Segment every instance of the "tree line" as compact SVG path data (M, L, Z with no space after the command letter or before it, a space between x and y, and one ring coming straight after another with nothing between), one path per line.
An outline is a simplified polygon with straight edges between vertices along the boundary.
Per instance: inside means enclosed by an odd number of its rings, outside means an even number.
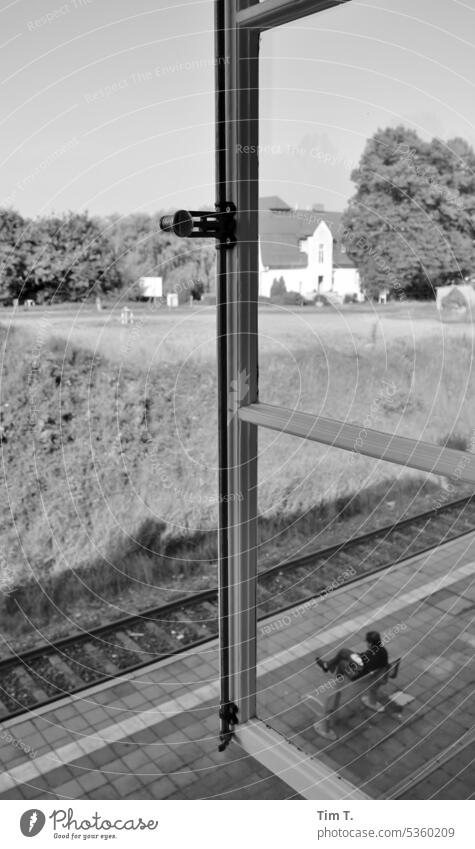
M358 270L367 296L372 297L385 289L393 297L432 298L438 286L468 279L475 274L475 153L467 142L461 139L423 141L415 131L399 126L378 130L367 142L358 167L351 174L356 190L343 215L340 239ZM116 214L101 218L73 212L28 220L12 209L0 209L0 300L6 303L16 298L36 300L76 300L125 288L129 297L140 297L139 280L140 276L163 276L165 292L178 291L181 302L192 294L214 290L215 250L212 240L181 240L159 229L160 214L135 213L123 216Z
M129 298L140 298L139 278L143 276L162 276L165 292L177 290L182 301L188 300L190 293L213 291L214 285L215 249L213 241L197 239L190 243L160 231L159 222L162 213L152 214L138 213L122 216L115 214L102 218L92 217L86 212L25 219L15 209L0 209L0 302L10 303L15 299L32 299L38 303L49 302L76 301L125 289Z

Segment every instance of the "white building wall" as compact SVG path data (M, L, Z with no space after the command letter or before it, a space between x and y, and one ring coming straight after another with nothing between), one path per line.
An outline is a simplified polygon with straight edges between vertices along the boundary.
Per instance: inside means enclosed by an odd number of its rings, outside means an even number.
M332 291L343 299L344 299L345 295L356 295L359 301L363 301L364 297L361 291L360 278L358 270L355 268L336 268L333 272L333 284Z
M275 279L279 280L281 276L284 279L287 291L292 291L300 293L304 293L307 289L308 269L269 269L267 270L263 268L260 272L259 277L259 295L269 297L272 285Z
M333 240L331 232L329 228L324 221L321 221L312 235L301 243L303 250L307 252L309 260L308 265L309 272L307 293L312 293L330 291L332 284L333 258Z
M274 280L283 277L287 291L293 291L310 298L317 293L333 292L343 299L346 294L356 294L359 300L363 300L364 296L361 290L361 283L359 274L356 268L341 268L333 269L333 238L330 230L325 222L321 220L313 235L301 242L301 248L303 252L307 253L308 259L307 267L298 269L282 268L265 268L262 262L261 251L259 249L259 296L270 297L270 291Z

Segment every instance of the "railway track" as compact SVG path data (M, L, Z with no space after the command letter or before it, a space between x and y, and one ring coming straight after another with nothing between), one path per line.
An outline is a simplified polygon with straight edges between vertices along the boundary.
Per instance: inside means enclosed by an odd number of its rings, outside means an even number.
M188 597L34 649L0 662L0 720L11 718L102 682L122 675L201 644L218 635L217 589L213 588ZM455 538L475 530L475 497L467 497L344 542L270 568L258 576L258 618L264 618L329 592L332 586L345 586Z

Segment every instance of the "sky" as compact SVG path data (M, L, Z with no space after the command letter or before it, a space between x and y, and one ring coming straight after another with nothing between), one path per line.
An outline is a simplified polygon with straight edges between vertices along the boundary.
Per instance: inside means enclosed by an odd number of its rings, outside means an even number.
M214 202L214 125L213 3L208 0L183 2L167 0L45 0L0 0L0 206L12 206L27 217L82 209L94 214L122 213L208 205ZM475 146L473 68L474 64L475 0L368 0L351 2L263 34L261 48L261 108L260 135L261 195L278 194L292 205L307 206L320 202L327 209L342 210L353 192L350 174L361 155L366 140L379 127L404 123L425 138L462 136Z

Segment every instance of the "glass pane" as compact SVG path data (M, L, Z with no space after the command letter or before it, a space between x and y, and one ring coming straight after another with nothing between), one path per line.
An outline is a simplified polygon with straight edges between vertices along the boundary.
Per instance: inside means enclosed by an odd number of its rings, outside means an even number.
M160 231L160 216L174 208L214 208L214 108L213 3L192 3L185 7L139 1L132 12L81 1L57 11L44 4L29 16L16 2L3 9L9 76L4 81L5 149L0 206L0 281L2 358L0 432L3 459L0 588L3 645L0 655L99 625L194 590L216 585L217 462L216 439L215 245L212 239L184 240ZM182 647L182 633L166 634L162 645ZM27 59L17 45L28 42Z
M437 36L427 57L417 51L425 32L424 21L415 21L408 32L405 13L348 5L263 34L261 56L260 190L261 396L274 403L304 406L311 411L356 422L367 419L373 426L429 441L469 448L474 439L471 402L473 394L472 283L475 258L471 226L475 155L470 146L473 136L462 111L468 104L468 86L462 82L455 89L447 69L435 66L435 56L454 39L450 32ZM461 111L455 118L452 105L436 99L443 82L453 92ZM284 380L275 380L276 350L286 359ZM462 72L467 58L462 50L454 70ZM459 18L454 25L457 35L462 22ZM429 98L434 111L426 111Z
M258 716L303 752L318 759L373 798L468 798L474 789L473 745L466 736L475 718L471 695L474 682L473 666L474 550L471 530L475 516L472 498L444 503L443 493L401 473L384 478L384 467L372 476L371 486L356 492L342 486L338 472L345 462L344 452L314 448L290 437L279 437L273 447L274 464L264 461L261 471L262 500L261 551L258 602ZM305 455L307 471L299 483L289 478L300 450Z
M474 599L471 539L463 536L472 526L471 485L447 479L367 458L361 454L369 428L475 451L472 310L474 257L470 222L474 192L473 134L467 124L469 91L466 79L455 85L455 74L464 74L469 56L462 48L450 70L437 61L462 34L462 16L447 27L446 13L439 8L429 26L440 27L428 44L424 7L407 3L395 10L350 4L263 34L261 49L260 208L260 400L360 425L352 453L260 430L259 477L260 538L259 715L286 738L375 797L395 791L399 798L467 797L475 788L471 748L463 744L441 769L431 760L459 741L472 722L465 711L473 675L468 670L473 651L470 627ZM342 649L365 656L364 676L350 685L350 668L337 678L341 657L328 673L314 663L316 654L329 661ZM392 663L401 658L400 668L391 667L381 689L365 661L385 653L364 641L368 631L377 631ZM454 93L442 103L441 89Z

